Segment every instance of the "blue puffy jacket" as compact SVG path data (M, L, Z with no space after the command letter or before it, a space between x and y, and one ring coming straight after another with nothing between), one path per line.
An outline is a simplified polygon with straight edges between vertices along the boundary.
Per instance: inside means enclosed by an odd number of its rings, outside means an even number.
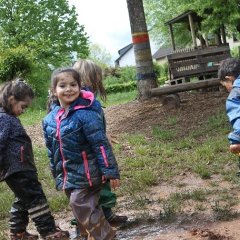
M230 122L232 126L233 130L228 136L228 138L230 142L230 144L233 144L240 143L240 76L234 81L233 86L233 87L226 101L226 111Z
M102 112L101 105L98 101L94 99L94 95L88 91L81 91L81 97L72 103L67 113L58 105L53 106L51 112L43 119L43 128L46 145L48 149L48 155L50 159L50 164L51 170L56 181L56 185L57 189L78 189L101 184L103 180L110 179L120 179L117 163L111 147L105 133L105 129L102 117Z

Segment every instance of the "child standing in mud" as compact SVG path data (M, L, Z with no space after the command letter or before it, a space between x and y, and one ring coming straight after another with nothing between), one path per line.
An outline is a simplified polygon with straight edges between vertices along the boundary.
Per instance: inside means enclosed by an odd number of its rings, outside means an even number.
M102 186L108 180L112 188L117 188L120 184L118 166L110 144L106 135L101 113L102 112L101 105L94 97L93 92L81 90L81 79L79 73L71 68L57 69L52 76L52 83L51 89L55 104L51 105L51 110L44 120L43 125L44 134L50 160L50 166L55 179L57 189L64 190L69 199L73 214L79 225L83 227L88 234L90 240L91 236L96 240L109 240L114 239L115 232L105 218L102 210L99 204L99 197Z
M218 76L222 85L228 90L229 94L226 101L226 109L227 115L232 126L233 132L229 133L228 137L230 144L230 150L232 153L239 154L240 152L240 60L235 58L229 58L227 59L222 61L219 67L218 74ZM237 173L240 174L240 171Z
M57 239L69 239L69 232L60 230L56 225L54 219L51 213L44 193L41 184L38 180L37 170L34 161L31 139L30 139L18 118L31 103L34 97L33 91L29 85L20 79L16 79L16 80L2 84L0 91L0 181L5 181L6 183L13 192L15 196L15 200L10 211L11 214L9 223L10 229L10 240L32 240L39 239L38 235L29 234L26 229L29 222L29 216L32 219L36 227L42 238L46 240Z

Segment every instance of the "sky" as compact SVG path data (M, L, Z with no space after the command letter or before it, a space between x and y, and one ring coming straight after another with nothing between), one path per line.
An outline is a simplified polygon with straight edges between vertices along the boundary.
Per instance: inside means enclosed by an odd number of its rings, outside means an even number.
M90 38L91 43L99 45L107 50L111 55L113 61L117 59L119 55L117 51L131 43L131 31L128 12L126 0L68 0L70 5L75 5L78 16L78 20L79 24L85 26L85 31Z

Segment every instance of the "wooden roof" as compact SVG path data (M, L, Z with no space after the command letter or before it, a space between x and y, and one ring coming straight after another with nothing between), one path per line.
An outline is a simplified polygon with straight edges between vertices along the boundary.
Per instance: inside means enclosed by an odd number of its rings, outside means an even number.
M174 18L169 20L170 21L165 22L166 25L169 25L175 23L181 23L190 21L188 19L188 15L191 14L194 22L200 22L202 21L202 17L199 16L194 12L190 10L189 11L185 11L185 12L179 15Z

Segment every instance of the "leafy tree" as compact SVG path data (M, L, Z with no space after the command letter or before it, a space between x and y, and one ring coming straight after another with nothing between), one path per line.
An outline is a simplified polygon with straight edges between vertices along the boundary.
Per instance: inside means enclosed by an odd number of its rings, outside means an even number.
M205 32L213 32L220 28L224 23L228 30L228 34L230 35L237 30L236 26L240 23L240 5L239 0L194 0L194 3L188 6L188 7L192 6L192 9L196 11L200 16L204 17L203 26Z
M240 5L239 0L191 0L193 1L185 0L144 0L144 6L146 15L146 19L148 24L150 33L155 42L161 45L169 45L170 39L169 33L168 26L165 25L165 22L177 16L185 11L189 10L193 10L200 16L204 18L201 24L201 34L216 33L224 23L225 27L226 25L227 35L230 36L237 31L240 32ZM174 24L174 30L176 41L180 46L186 46L187 42L191 42L191 37L188 30L186 25L180 24Z
M178 0L174 1L170 0L157 0L159 1L151 0L144 0L144 6L149 33L154 41L159 45L167 45L171 42L170 38L169 29L165 22L166 22L184 11L185 5L179 3L183 1ZM174 28L174 32L183 33L183 38L177 33L176 39L177 43L182 45L186 45L187 43L191 41L191 36L189 37L185 25L177 24Z
M88 45L88 38L84 30L84 26L78 24L76 11L74 6L70 8L66 0L8 0L10 1L0 0L0 37L6 46L12 48L20 45L25 46L31 51L34 51L37 57L36 60L42 62L50 63L56 66L71 61L72 56L74 55L78 58L88 56L89 52Z
M107 68L106 67L111 64L111 54L103 47L98 44L91 44L90 47L90 53L89 58L95 62L100 66L103 68Z

